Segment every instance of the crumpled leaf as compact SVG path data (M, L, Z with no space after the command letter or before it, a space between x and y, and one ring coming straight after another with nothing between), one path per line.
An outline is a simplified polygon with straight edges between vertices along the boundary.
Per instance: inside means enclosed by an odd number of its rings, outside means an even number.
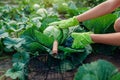
M0 30L0 39L3 38L10 36L9 35L8 33L3 31L4 30Z
M114 27L109 25L112 25L117 18L117 16L113 14L109 14L98 18L86 21L83 23L89 30L95 33L100 33L113 32L114 29L110 31L108 30L111 28L112 28Z
M36 51L40 51L40 52L44 51L44 52L48 51L49 53L49 51L52 46L53 40L52 38L49 38L45 35L38 31L36 31L35 32L34 27L30 27L32 28L28 28L25 32L24 30L24 33L20 36L26 40L26 41L23 47L28 51L35 52Z
M24 64L22 63L14 63L12 68L7 70L7 73L6 71L5 76L9 77L13 79L17 79L18 78L20 80L25 80L24 77L24 73L23 68L24 70Z
M39 17L34 17L34 19L33 17L31 21L33 24L34 25L38 28L40 28L42 23L39 21L43 18Z
M25 63L29 61L30 57L31 56L27 53L29 52L17 52L17 53L13 55L12 62L14 63L18 62Z
M6 37L3 41L3 42L6 47L6 48L11 49L9 48L13 48L17 49L21 47L23 43L24 45L25 41L23 38L14 38Z
M36 30L35 32L35 36L38 42L47 47L51 48L53 43L53 40L55 39L51 38L50 38L42 33Z

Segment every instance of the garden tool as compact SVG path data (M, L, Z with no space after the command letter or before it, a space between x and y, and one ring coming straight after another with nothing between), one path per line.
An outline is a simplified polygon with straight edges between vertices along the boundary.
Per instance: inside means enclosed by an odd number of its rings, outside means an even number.
M54 40L53 45L52 51L53 55L59 54L58 53L58 41L56 40Z

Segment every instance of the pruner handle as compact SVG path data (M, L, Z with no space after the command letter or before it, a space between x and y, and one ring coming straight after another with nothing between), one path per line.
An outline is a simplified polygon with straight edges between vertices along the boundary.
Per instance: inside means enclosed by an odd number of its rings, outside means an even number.
M54 55L58 54L58 41L56 40L55 39L53 43L52 54Z

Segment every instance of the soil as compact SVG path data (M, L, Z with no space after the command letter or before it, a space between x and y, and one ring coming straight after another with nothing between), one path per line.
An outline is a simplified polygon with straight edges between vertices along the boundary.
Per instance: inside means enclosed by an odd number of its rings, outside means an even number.
M74 72L70 72L58 73L51 73L53 72L48 73L48 74L47 78L45 74L38 73L40 74L35 74L38 72L33 72L29 74L28 79L29 80L73 80L74 74L73 76Z
M6 58L1 60L0 61L0 76L4 74L6 70L7 70L12 67L12 65L11 58Z

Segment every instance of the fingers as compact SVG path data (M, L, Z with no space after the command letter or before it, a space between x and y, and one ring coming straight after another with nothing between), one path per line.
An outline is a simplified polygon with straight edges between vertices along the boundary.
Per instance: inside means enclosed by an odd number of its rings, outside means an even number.
M81 34L82 33L75 33L75 32L70 35L74 38L75 38Z
M58 22L53 22L49 24L51 26L58 25Z
M59 28L59 22L53 22L47 25L52 26L56 27L54 28Z

